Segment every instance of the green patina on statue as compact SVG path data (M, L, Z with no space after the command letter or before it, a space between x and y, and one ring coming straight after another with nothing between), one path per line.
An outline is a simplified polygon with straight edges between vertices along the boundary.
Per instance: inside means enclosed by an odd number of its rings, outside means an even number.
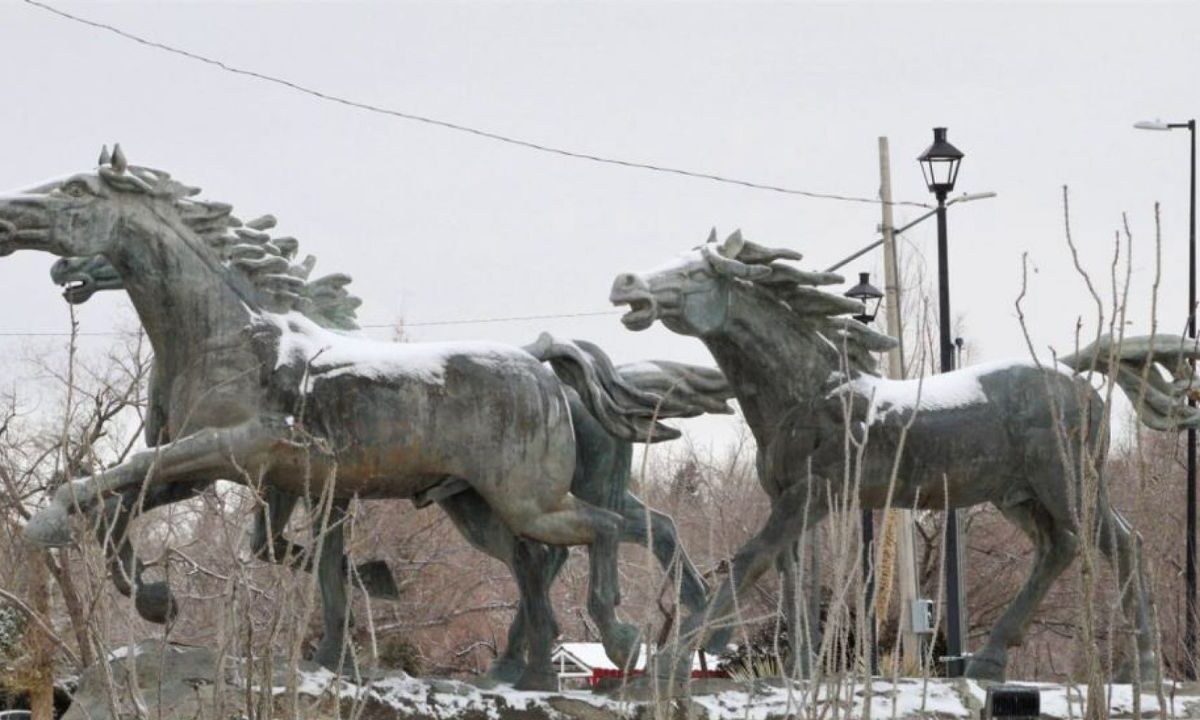
M1194 383L1187 363L1200 354L1180 337L1107 340L1050 364L1029 360L986 364L919 381L891 381L877 377L874 356L895 342L846 316L861 311L860 303L819 290L843 278L789 266L799 254L746 242L739 233L709 241L654 272L618 276L610 299L631 308L622 321L634 331L660 321L673 331L703 340L722 372L664 362L615 367L598 347L544 336L526 348L489 343L407 344L373 342L338 332L353 328L357 300L347 292L345 275L309 281L314 260L296 261L297 241L268 235L274 219L238 222L228 205L191 199L198 192L158 170L130 166L118 151L91 170L0 199L0 254L31 248L63 256L53 273L74 303L101 289L127 291L155 351L149 449L114 467L64 485L26 527L27 537L46 546L68 542L70 514L102 510L100 527L116 567L114 578L147 618L162 620L175 612L166 584L147 583L123 529L134 512L188 497L220 478L267 488L267 510L256 519L255 548L274 560L312 556L281 535L297 499L332 494L335 516L354 498L403 498L441 505L471 542L509 564L522 599L498 675L517 675L522 687L553 687L548 651L557 631L547 592L568 545L590 546L589 609L613 661L625 666L637 656L638 632L618 619L617 543L652 538L659 561L682 572L683 603L691 612L657 672L680 679L696 645L723 645L738 597L773 565L782 570L794 648L802 648L795 590L795 540L850 491L867 507L960 507L990 502L1029 536L1038 550L1030 578L966 668L972 678L1003 679L1009 646L1018 645L1041 598L1074 557L1080 532L1092 532L1116 566L1137 649L1122 677L1157 678L1147 586L1139 570L1137 536L1109 503L1102 473L1090 506L1094 527L1079 526L1080 465L1106 451L1105 407L1086 375L1105 372L1130 395L1146 425L1166 431L1200 423L1200 413L1182 402ZM631 444L676 437L660 419L724 411L733 392L758 443L757 470L773 507L765 526L736 554L730 576L710 596L677 544L669 518L648 512L627 490ZM319 660L344 669L347 572L341 525L323 535L318 568L326 615ZM386 568L366 563L353 572L366 591L385 596L395 589Z
M266 236L267 219L241 225L227 205L190 199L199 192L157 170L129 166L118 150L96 169L0 199L0 253L35 248L92 265L91 279L127 291L155 351L154 447L94 476L65 484L25 528L29 539L49 546L69 541L69 515L99 509L113 493L122 498L107 516L115 527L135 504L130 492L169 503L221 478L278 490L259 534L259 546L274 551L294 497L333 493L335 513L350 498L396 497L443 504L472 541L504 556L518 578L523 600L512 644L523 687L549 687L554 680L548 652L556 631L546 592L557 563L546 546L587 545L591 548L589 607L614 662L633 663L639 643L637 629L617 620L616 544L623 538L645 538L644 515L626 489L629 443L678 436L658 420L724 408L725 384L716 372L667 363L616 370L595 346L543 338L526 349L491 343L405 344L373 342L328 330L352 325L356 301L345 292L345 275L309 281L313 260L295 261L296 240ZM340 532L326 533L320 574L328 629L344 627L345 586ZM131 548L110 547L142 611L165 618L172 612L169 593L135 587L141 573ZM666 562L680 555L660 540L674 537L658 515L654 550ZM605 444L578 430L584 418L625 445ZM341 653L341 636L329 632L321 649L326 661ZM683 563L694 606L704 589L691 566Z
M727 622L735 602L774 562L787 576L795 573L795 541L849 491L856 491L863 508L899 507L956 508L991 502L1035 543L1035 561L1029 580L993 628L984 647L970 658L966 673L973 678L1003 679L1009 647L1019 645L1037 606L1053 582L1074 558L1080 532L1096 532L1101 551L1116 563L1124 608L1135 631L1137 654L1117 676L1150 680L1158 677L1146 581L1140 571L1138 539L1124 519L1110 505L1101 473L1091 509L1096 526L1082 529L1073 499L1079 496L1083 453L1103 459L1107 438L1102 399L1084 375L1092 371L1110 374L1133 400L1142 420L1152 428L1171 429L1200 424L1200 412L1184 404L1192 382L1188 361L1200 355L1191 342L1182 337L1130 338L1119 344L1108 340L1044 366L1031 359L985 364L921 380L894 381L878 377L872 353L890 350L895 341L846 316L861 313L861 303L821 291L819 286L844 282L839 275L803 271L786 262L801 259L795 251L762 247L736 233L719 243L714 231L707 242L656 271L618 275L609 299L631 309L622 319L627 328L640 331L659 321L676 333L700 338L730 381L758 446L757 469L773 508L764 527L736 553L732 573L710 599L706 610L685 619L680 643L659 666L660 676L679 678L690 647L700 643L709 623ZM793 595L784 595L794 633L802 627ZM895 487L889 487L894 465L897 471ZM794 576L784 584L794 593ZM804 646L797 635L791 647Z
M664 568L680 574L680 601L692 611L702 608L707 588L678 543L674 522L665 514L646 507L628 489L633 443L610 435L589 413L573 391L568 391L578 454L572 492L583 499L623 515L622 542L648 544ZM553 637L531 637L530 627L555 627L548 591L566 559L565 549L518 539L502 525L474 491L465 490L436 500L472 545L508 565L522 594L503 654L495 661L490 674L498 680L517 682L527 667L527 659L549 656ZM112 576L120 592L133 599L141 617L162 624L176 613L167 583L143 581L143 564L136 556L127 535L128 522L136 510L146 511L190 497L207 486L178 484L154 486L144 493L132 489L108 499L97 532L112 561ZM717 370L664 361L647 361L615 367L617 374L633 387L661 396L660 418L678 418L731 411L726 402L733 394L724 377ZM351 669L351 659L343 655L347 584L342 517L348 504L339 498L333 502L331 527L320 536L324 543L317 563L325 613L324 634L313 659L329 668ZM313 548L288 542L281 533L299 498L267 486L264 490L264 511L256 514L251 549L262 559L293 564L297 569L312 571ZM124 289L120 274L101 256L62 258L51 267L51 279L64 288L63 297L72 304L84 303L97 292ZM375 598L395 599L398 589L384 562L359 563L349 581ZM321 298L322 304L337 303L345 310L309 314L324 326L335 316L340 329L355 329L356 300L345 291L346 282L339 282L335 292ZM166 411L160 400L165 396L159 372L151 375L145 436L149 447L160 442ZM245 223L259 233L273 227L274 219L268 216Z

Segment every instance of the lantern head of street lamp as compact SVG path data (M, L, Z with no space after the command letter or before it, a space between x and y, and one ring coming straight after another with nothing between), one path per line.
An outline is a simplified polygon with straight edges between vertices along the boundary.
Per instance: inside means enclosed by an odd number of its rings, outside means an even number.
M869 273L859 273L859 283L844 293L844 296L859 301L863 303L863 314L853 316L855 320L867 324L873 322L876 316L884 294L869 282Z
M934 142L918 158L929 190L942 198L953 190L961 161L964 156L962 152L949 143L946 138L947 129L943 127L933 128Z
M1151 130L1165 131L1171 129L1170 124L1158 119L1151 121L1139 121L1134 124L1134 129Z

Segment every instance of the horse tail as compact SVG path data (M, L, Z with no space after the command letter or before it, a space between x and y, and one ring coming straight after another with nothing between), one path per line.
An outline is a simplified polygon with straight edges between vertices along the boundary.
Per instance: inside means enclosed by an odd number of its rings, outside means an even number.
M540 361L549 363L559 380L577 392L585 407L611 436L631 442L650 443L679 438L679 431L661 423L662 419L692 417L706 412L717 413L733 412L725 402L733 395L727 381L718 370L662 361L649 361L616 368L604 351L592 343L580 340L565 341L543 332L536 342L523 348Z
M1200 357L1200 346L1193 338L1166 336L1140 336L1115 340L1110 336L1105 336L1078 352L1061 358L1060 362L1077 372L1097 371L1107 375L1119 386L1133 404L1141 421L1152 429L1170 431L1200 426L1200 409L1189 405L1187 401L1200 399L1200 389L1192 370L1192 362Z

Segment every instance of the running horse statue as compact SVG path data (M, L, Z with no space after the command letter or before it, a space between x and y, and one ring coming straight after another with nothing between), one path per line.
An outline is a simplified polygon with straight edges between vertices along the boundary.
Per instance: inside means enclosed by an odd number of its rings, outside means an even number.
M1091 370L1107 374L1133 399L1141 420L1152 428L1169 430L1199 424L1200 412L1183 404L1193 381L1188 361L1200 355L1189 340L1178 337L1102 339L1086 349L1044 365L1033 359L980 365L920 380L895 381L878 377L872 353L891 349L895 341L846 316L862 313L861 303L821 291L819 286L844 282L840 275L804 271L788 263L802 257L794 251L760 246L734 233L721 243L714 232L705 243L655 271L618 275L609 299L630 309L621 320L631 330L643 330L659 320L671 331L701 339L727 376L758 445L757 470L772 509L763 527L735 555L731 574L710 598L707 609L684 620L677 646L668 650L656 673L662 678L679 678L690 647L702 642L709 627L727 623L736 601L775 562L785 575L786 588L794 588L792 553L801 531L814 525L854 487L863 508L899 507L958 508L990 502L1030 538L1036 549L1031 575L965 668L969 678L1004 679L1008 648L1019 645L1033 614L1053 582L1073 560L1081 532L1094 532L1101 551L1116 564L1123 605L1136 639L1136 654L1117 675L1147 681L1158 677L1147 585L1141 571L1139 539L1109 501L1102 474L1093 495L1080 495L1083 454L1102 459L1108 443L1102 398L1086 379ZM1081 515L1073 498L1092 497L1092 513ZM793 632L798 632L797 602L786 602ZM1088 515L1096 520L1093 527L1079 526ZM895 486L888 489L895 465Z
M239 233L229 205L192 199L199 192L158 170L130 166L117 150L96 169L0 198L0 255L27 248L67 257L102 256L120 276L154 351L156 372L163 378L162 442L92 476L64 483L26 525L26 538L47 547L71 541L70 515L97 510L111 494L194 487L218 479L274 488L296 497L441 499L469 490L515 538L554 546L587 545L590 549L589 609L595 611L608 655L621 664L631 663L639 645L637 628L616 619L616 545L622 534L623 517L571 494L577 449L565 389L570 387L604 430L627 441L669 437L675 432L657 420L663 397L631 386L586 345L544 339L527 349L485 342L410 344L375 342L334 332L307 316L330 285L306 280L310 268L290 260L294 240L266 253L250 229ZM527 686L546 682L528 674L549 664L539 661L526 669ZM553 638L552 626L527 631ZM545 616L527 614L524 620L546 622Z
M628 490L633 443L612 436L590 415L575 392L567 390L578 458L571 493L623 516L621 541L650 546L660 563L671 574L679 573L680 604L692 611L702 609L707 588L680 545L672 518L648 507ZM504 649L488 673L499 681L517 682L531 662L550 656L553 638L531 633L529 628L556 627L548 591L566 559L565 548L534 543L514 537L473 490L465 490L435 500L473 546L504 563L516 578L521 597ZM299 498L269 487L264 489L262 511L255 513L251 546L260 559L288 564L311 573L315 554L324 611L323 637L312 658L320 664L353 675L353 658L344 657L349 563L344 556L343 518L348 502L335 499L330 526L318 535L323 544L321 551L286 540L283 531ZM192 496L208 486L174 485L152 487L144 495L136 488L108 498L96 530L112 566L111 575L119 591L133 600L140 617L162 624L177 612L167 583L144 580L144 564L136 555L126 529L133 515ZM615 371L627 384L662 397L658 417L671 419L731 411L726 401L733 395L723 375L714 369L664 361L647 361L616 366ZM64 288L63 297L71 304L83 304L97 292L124 290L121 275L101 256L60 258L51 268L51 280ZM347 292L348 277L337 275L322 279L325 288L303 312L320 325L349 331L357 329L355 315L359 301ZM352 581L372 597L395 600L398 590L386 563L375 559L355 566ZM160 372L151 372L145 437L148 447L162 443L166 412L161 399L167 396ZM274 217L266 216L243 223L266 250L292 244L290 239L264 236L275 223ZM544 667L535 677L547 677L552 671ZM311 269L316 261L308 259L302 264Z

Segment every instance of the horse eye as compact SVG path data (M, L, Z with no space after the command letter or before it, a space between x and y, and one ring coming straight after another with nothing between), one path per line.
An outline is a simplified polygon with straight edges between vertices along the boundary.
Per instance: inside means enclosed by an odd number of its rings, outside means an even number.
M89 189L83 182L76 181L68 183L62 187L62 192L70 197L77 198L83 197L91 193Z

